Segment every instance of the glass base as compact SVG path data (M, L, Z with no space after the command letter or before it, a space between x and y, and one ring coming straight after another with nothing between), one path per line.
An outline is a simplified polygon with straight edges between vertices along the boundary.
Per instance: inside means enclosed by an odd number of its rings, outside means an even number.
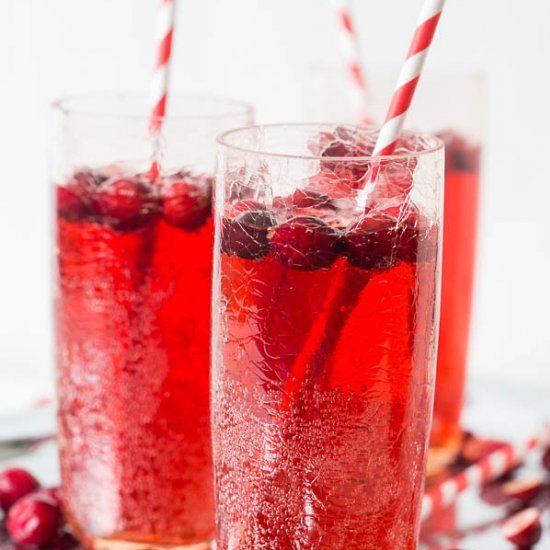
M99 538L94 538L85 547L95 550L209 550L215 548L214 544L209 542L197 543L187 545L183 544L162 544L147 542L137 542L113 539Z

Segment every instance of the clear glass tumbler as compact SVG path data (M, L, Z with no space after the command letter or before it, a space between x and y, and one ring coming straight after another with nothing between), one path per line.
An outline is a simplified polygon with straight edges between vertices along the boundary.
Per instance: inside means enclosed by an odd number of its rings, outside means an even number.
M215 208L215 259L213 291L212 417L219 549L412 549L416 546L432 407L438 310L439 239L442 210L443 142L433 137L406 132L395 155L373 160L370 155L378 132L370 128L314 124L265 126L231 131L220 136Z
M464 71L446 71L429 74L420 82L409 122L413 127L435 133L445 142L445 192L441 300L441 315L434 411L428 467L428 478L435 478L455 458L462 442L461 416L464 402L472 305L473 301L480 187L480 170L485 106L484 79L479 73ZM369 112L377 120L382 117L391 93L392 78L385 73L374 77L370 95L371 101Z
M435 133L444 141L446 148L444 225L440 332L433 422L428 470L430 479L435 479L456 456L462 442L461 414L463 409L468 359L468 348L474 287L480 186L480 168L485 115L485 82L482 74L466 70L449 70L445 71L428 71L423 75L415 95L414 104L407 118L407 124L413 128ZM304 118L308 120L335 120L357 121L357 110L349 100L349 79L342 66L312 67L307 73ZM380 122L384 119L395 83L397 70L369 71L366 110L372 120Z
M71 526L89 548L205 548L214 535L214 514L209 407L210 300L213 234L211 207L215 136L223 130L252 123L252 111L249 105L203 96L171 96L168 117L163 121L161 133L152 141L146 97L108 94L77 97L56 102L53 150L57 276L55 304L59 438L64 507Z

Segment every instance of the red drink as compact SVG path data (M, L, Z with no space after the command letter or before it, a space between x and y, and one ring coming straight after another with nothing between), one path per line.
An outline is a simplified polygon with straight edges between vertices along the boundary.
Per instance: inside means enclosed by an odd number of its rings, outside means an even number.
M479 187L479 149L451 131L440 135L446 145L445 194L443 254L441 297L441 314L433 424L431 438L431 444L435 454L440 449L444 462L449 454L453 455L461 438L460 417L463 405L472 299L477 230Z
M222 147L225 188L218 187L217 265L213 286L217 314L214 319L213 432L218 512L218 546L219 550L356 549L415 549L433 393L437 282L437 223L409 198L415 162L408 165L409 156L381 164L379 178L388 187L364 209L357 206L356 195L369 161L290 156L254 151L254 138L239 140L246 131L229 132ZM263 127L258 135L277 151L285 150L276 139L291 141L302 127ZM346 140L324 131L322 138L336 141L324 149L326 156L351 156ZM274 189L284 187L290 173L302 186L291 195L273 197ZM300 169L310 173L314 160L319 164L319 174L301 179ZM424 200L437 188L427 179ZM265 179L254 166L255 154ZM433 150L425 160L440 156Z
M210 213L210 178L183 173L153 183L145 176L122 174L110 177L100 172L80 171L57 189L57 220L59 291L56 302L60 443L63 493L67 515L74 530L86 540L115 539L154 545L180 545L207 541L213 537L213 504L211 452L209 429L209 363L211 256L213 231Z

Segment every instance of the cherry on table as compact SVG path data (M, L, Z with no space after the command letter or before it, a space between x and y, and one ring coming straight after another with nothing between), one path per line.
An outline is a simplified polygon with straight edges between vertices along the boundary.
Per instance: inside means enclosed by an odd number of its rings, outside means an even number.
M61 518L61 512L59 507L51 498L39 493L31 493L20 499L10 508L7 518L7 530L11 538L16 542L27 545L42 546L50 542L57 534Z
M18 468L10 468L0 473L0 508L6 512L11 508L14 503L26 495L33 492L41 486L34 476L24 469Z
M531 503L540 493L544 484L544 480L543 476L538 475L528 478L516 479L505 482L502 486L502 494L509 499L518 501L525 505Z
M526 549L530 548L540 540L542 532L542 528L540 518L540 511L536 508L532 507L523 510L515 514L506 520L502 528L502 532L506 539L521 549Z

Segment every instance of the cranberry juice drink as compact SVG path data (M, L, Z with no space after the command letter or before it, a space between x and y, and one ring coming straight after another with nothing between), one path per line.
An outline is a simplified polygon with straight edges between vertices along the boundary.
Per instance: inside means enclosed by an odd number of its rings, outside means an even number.
M377 161L378 179L374 185L368 183L375 132L364 128L300 125L263 127L229 132L220 138L220 160L217 189L213 337L213 434L219 549L412 549L416 547L433 392L438 292L438 244L443 152L439 140L407 133L394 156Z
M429 483L438 481L440 474L446 475L447 466L455 460L463 439L461 420L467 375L470 325L475 274L475 256L479 207L480 159L485 109L483 76L469 71L447 71L424 74L415 97L415 109L409 113L408 122L413 127L435 133L444 141L446 150L442 267L440 332L438 350L436 385L428 470ZM368 110L375 120L383 120L387 110L386 98L392 93L394 84L394 70L373 75Z
M151 181L146 177L127 174L106 178L103 172L79 172L57 188L58 206L57 218L59 289L56 311L58 334L61 457L67 513L80 530L85 526L99 532L106 530L118 538L132 538L142 529L144 518L153 543L165 533L183 540L208 539L212 534L211 458L209 432L209 343L212 230L208 178L188 176L176 177L174 182Z
M223 106L217 100L182 98L198 114L164 121L159 170L151 167L147 118L121 113L122 104L110 96L59 103L61 159L56 182L56 221L58 285L55 308L56 322L60 452L64 506L71 525L90 548L114 548L123 543L132 548L206 548L214 533L214 515L209 404L210 299L213 231L211 213L211 166L215 134L237 123L247 124L250 114L246 106L227 104L228 114L208 117ZM126 110L134 98L126 98Z
M456 448L461 439L460 418L463 406L475 267L480 173L480 148L455 132L448 131L439 134L446 146L445 177L445 194L441 299L441 315L433 421L431 437L431 445L434 451Z

